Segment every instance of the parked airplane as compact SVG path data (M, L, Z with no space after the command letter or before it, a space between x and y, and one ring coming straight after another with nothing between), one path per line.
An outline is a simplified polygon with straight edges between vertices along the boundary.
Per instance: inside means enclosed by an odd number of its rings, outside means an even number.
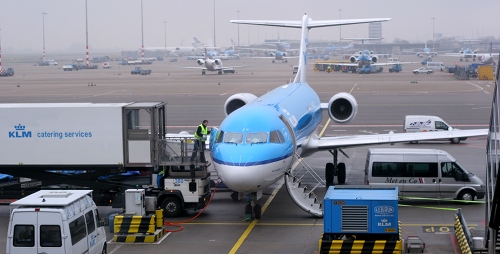
M374 55L373 52L365 49L366 50L360 51L359 51L357 55L354 55L350 56L349 61L352 63L342 63L334 64L332 65L341 66L350 66L357 67L359 71L363 71L360 73L370 73L371 71L369 70L371 66L391 66L395 64L394 62L382 63L378 62L379 57L377 56L379 55ZM412 62L410 62L396 62L399 64L408 64Z
M198 51L202 51L204 46L204 44L199 41L196 37L193 37L193 39L192 46L177 46L171 47L173 46L161 47L145 47L144 50L147 51L167 51L171 53L182 54L192 53Z
M470 48L466 48L468 49L462 50L458 53L447 53L448 56L451 56L460 57L460 61L469 61L469 59L472 59L472 61L476 61L476 59L482 62L483 63L489 64L494 63L493 56L497 56L500 54L498 53L478 53L477 50L471 50Z
M322 50L322 53L326 54L334 52L337 52L345 50L354 48L354 47L353 43L348 44L350 45L344 46L328 46L321 49L319 50Z
M425 57L430 58L436 56L437 56L437 52L432 51L431 49L427 47L427 42L425 42L425 46L422 52L418 52L417 51L416 56L421 57L427 56Z
M211 58L209 57L207 52L207 48L205 46L205 56L204 58L200 58L196 61L199 65L203 65L206 67L184 67L182 68L197 69L201 69L202 71L202 75L206 75L206 71L217 71L219 75L220 74L227 73L233 73L235 72L235 68L240 67L244 67L242 66L230 66L224 67L220 58Z
M340 182L345 182L345 164L341 163L337 164L337 151L348 147L432 139L486 135L489 130L462 130L443 132L384 134L335 137L319 137L315 131L322 121L322 110L327 110L331 119L339 123L346 123L355 118L357 110L357 102L351 94L343 92L335 95L326 103L321 103L318 95L309 85L306 78L308 33L309 29L323 27L387 21L391 18L364 19L320 20L314 21L305 14L301 21L237 20L231 20L231 23L301 28L300 54L297 75L292 83L281 85L260 97L247 93L239 93L231 96L225 101L224 109L227 116L217 128L213 128L210 137L210 151L214 167L223 183L233 190L233 199L242 197L242 193L250 193L250 198L246 208L258 220L261 216L261 206L255 202L262 196L262 191L284 176L289 193L299 193L290 195L296 204L306 211L318 217L322 217L322 207L316 202L307 203L303 200L312 198L292 175L292 164L297 156L307 156L319 151L330 151L334 156L333 163L327 163L325 170L327 184L333 183L334 173Z

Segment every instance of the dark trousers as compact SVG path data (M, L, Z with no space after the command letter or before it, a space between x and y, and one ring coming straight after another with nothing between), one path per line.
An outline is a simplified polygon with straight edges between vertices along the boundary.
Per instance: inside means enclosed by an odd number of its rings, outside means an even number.
M195 141L193 151L191 158L191 161L194 161L198 150L200 150L200 162L206 162L205 157L204 150L205 152L205 142L197 139L195 139Z

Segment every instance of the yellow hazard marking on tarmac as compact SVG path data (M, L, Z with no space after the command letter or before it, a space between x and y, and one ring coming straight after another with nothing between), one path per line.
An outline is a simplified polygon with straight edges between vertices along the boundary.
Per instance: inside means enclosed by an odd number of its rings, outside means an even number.
M247 228L229 252L229 254L233 254L237 252L237 251L241 246L245 240L259 221L258 219L254 219ZM274 198L279 190L280 190L283 184L283 181L279 186L275 188L275 189L268 200L267 201L262 208L262 210L261 215L262 213L263 215L267 208Z

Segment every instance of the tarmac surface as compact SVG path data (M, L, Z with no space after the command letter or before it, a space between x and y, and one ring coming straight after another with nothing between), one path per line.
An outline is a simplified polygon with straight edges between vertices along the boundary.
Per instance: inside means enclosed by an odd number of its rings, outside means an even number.
M196 62L179 58L177 62L159 61L141 67L152 70L151 75L130 75L133 66L122 66L113 61L111 69L63 71L62 64L72 62L70 57L55 58L59 66L33 66L34 60L24 58L10 59L4 56L3 67L15 67L15 77L0 77L0 103L83 102L167 101L167 131L174 133L185 130L192 133L204 118L209 120L209 126L218 126L224 118L223 106L226 99L234 93L252 93L259 96L276 87L293 80L293 63L274 63L260 59L245 59L224 61L224 65L246 65L232 74L208 73L202 76L201 71L180 68L184 66L198 66ZM322 101L327 102L337 92L350 92L358 101L358 114L353 121L345 125L337 125L330 122L324 136L355 135L368 135L375 133L402 132L404 116L410 114L438 115L452 126L462 129L479 129L488 128L494 82L474 79L470 80L458 80L451 74L437 70L434 74L414 74L410 71L420 67L421 57L409 56L397 56L403 61L414 61L415 63L404 65L402 73L389 73L386 67L384 72L375 74L329 73L313 71L314 58L309 60L308 71L308 82L318 93ZM192 221L182 224L182 228L168 227L171 231L156 244L113 243L113 234L107 233L109 253L318 253L318 241L323 230L323 219L312 217L295 205L282 185L284 181L279 181L267 190L259 203L263 206L262 219L244 222L244 208L246 201L233 202L228 191L216 190L212 201L203 213ZM405 200L400 202L399 213L404 239L409 235L419 235L426 244L426 253L458 253L453 227L455 210L461 208L474 237L483 237L485 226L485 207L483 203L470 204L448 201L418 200ZM435 141L375 146L377 147L432 148L445 150L458 160L463 167L477 175L485 182L486 170L486 137L468 138L459 144ZM347 167L346 185L362 185L364 180L364 167L368 146L343 150L349 157L339 156L339 160L345 162ZM304 159L323 176L324 165L332 160L331 153L321 152ZM0 209L0 250L4 250L10 209L3 205ZM196 211L186 211L181 217L167 220L171 222L183 222L197 215ZM120 210L100 206L100 213L103 218ZM434 60L453 65L457 58L438 56ZM328 116L325 112L323 123L327 122Z

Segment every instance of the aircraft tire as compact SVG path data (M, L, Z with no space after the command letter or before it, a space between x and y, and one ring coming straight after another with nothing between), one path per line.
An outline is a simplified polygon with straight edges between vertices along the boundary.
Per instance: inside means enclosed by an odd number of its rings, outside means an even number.
M325 177L326 185L329 186L333 185L334 177L334 167L333 163L327 163L325 167Z
M339 184L344 184L346 180L346 168L345 163L339 163L337 167L337 179Z
M231 197L233 201L238 201L238 192L233 191L231 194Z
M252 208L251 204L246 204L245 209L245 214L247 214L251 215L252 213Z
M262 211L261 213L262 209L262 208L260 204L256 204L254 207L254 211L255 219L260 219L261 217Z

